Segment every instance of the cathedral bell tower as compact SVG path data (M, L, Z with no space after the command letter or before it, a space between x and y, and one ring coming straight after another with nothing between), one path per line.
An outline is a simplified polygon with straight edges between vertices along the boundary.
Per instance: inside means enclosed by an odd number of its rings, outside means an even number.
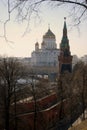
M37 41L35 44L35 51L38 51L39 49L39 43Z
M65 72L66 71L70 72L71 74L72 70L72 58L70 50L69 42L67 34L67 29L66 22L66 18L64 18L64 22L63 33L62 39L60 45L60 55L58 56L59 64L59 73L61 74Z

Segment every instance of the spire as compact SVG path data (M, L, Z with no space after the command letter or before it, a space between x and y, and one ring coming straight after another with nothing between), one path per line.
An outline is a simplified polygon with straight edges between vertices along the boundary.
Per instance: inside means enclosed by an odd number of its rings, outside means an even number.
M48 30L50 30L50 24L48 24Z
M64 17L64 24L63 33L63 37L67 37L67 30L66 21L66 17Z
M70 47L69 46L69 41L67 35L67 30L66 21L66 17L64 17L64 21L63 34L61 42L61 47L66 48Z
M70 50L69 43L69 42L67 34L67 30L66 21L66 17L64 17L64 21L63 34L60 46L60 49L64 51L64 53L70 54L69 53L69 48Z

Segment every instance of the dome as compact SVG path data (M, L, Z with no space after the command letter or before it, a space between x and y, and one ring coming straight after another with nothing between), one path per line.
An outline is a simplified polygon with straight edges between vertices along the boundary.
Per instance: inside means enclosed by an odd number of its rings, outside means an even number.
M55 38L55 36L53 32L49 29L48 30L43 37L46 38Z

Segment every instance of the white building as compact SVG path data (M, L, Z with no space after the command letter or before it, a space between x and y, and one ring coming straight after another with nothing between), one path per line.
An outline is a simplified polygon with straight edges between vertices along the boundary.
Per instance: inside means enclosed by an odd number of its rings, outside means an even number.
M79 59L77 55L73 55L72 64L72 69L79 61Z
M56 39L54 34L49 28L48 30L43 37L43 39L41 44L41 48L40 50L39 45L38 41L35 45L35 51L32 52L31 57L31 62L32 66L45 66L43 67L48 66L58 66L58 56L60 52L59 49L57 49Z
M86 65L87 63L87 55L83 55L85 56L81 57L81 61L85 63Z

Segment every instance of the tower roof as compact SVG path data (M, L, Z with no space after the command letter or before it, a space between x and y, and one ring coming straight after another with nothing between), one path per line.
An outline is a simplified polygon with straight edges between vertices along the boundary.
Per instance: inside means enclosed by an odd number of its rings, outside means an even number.
M54 33L50 30L50 27L43 37L46 38L55 38L55 37Z
M67 34L67 29L66 22L66 18L64 18L64 25L63 30L63 34L60 46L62 50L62 47L64 49L69 48L69 42Z
M63 33L63 37L67 37L67 30L66 21L66 17L64 17L64 22Z

